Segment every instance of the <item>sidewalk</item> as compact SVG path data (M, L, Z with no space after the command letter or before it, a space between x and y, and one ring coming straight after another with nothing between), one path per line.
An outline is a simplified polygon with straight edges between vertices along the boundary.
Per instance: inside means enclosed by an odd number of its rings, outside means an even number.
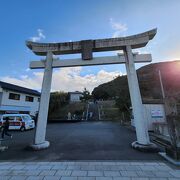
M13 180L13 179L18 180L61 180L157 180L176 180L180 179L180 170L171 167L162 162L158 161L151 162L137 161L127 161L129 162L121 161L112 161L114 162L106 161L80 161L72 162L66 162L0 162L0 180L4 180L8 179Z

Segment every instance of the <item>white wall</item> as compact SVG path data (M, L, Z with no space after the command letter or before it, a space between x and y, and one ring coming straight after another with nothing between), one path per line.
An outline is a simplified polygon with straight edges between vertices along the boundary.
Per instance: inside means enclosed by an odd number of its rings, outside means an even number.
M82 94L70 94L70 101L73 102L79 102L80 101L80 97L82 97Z
M145 122L147 126L148 130L153 130L153 123L156 122L166 122L166 118L165 114L164 105L162 104L143 104L144 108L144 114ZM131 119L131 125L134 126L135 126L134 121L134 119ZM157 113L157 117L155 117L156 115Z
M10 106L19 106L30 107L30 113L31 115L35 115L36 111L38 111L39 105L38 98L40 97L33 95L26 94L22 93L19 93L14 91L6 90L3 89L3 93L2 97L1 106L3 105ZM20 100L15 100L9 99L9 93L21 94L20 95ZM27 96L31 96L34 97L34 101L32 102L25 101L25 97Z
M164 105L162 104L144 104L145 114L145 116L147 120L147 125L149 130L153 130L153 128L152 123L157 122L166 122L165 112L164 109ZM156 115L157 113L157 117Z

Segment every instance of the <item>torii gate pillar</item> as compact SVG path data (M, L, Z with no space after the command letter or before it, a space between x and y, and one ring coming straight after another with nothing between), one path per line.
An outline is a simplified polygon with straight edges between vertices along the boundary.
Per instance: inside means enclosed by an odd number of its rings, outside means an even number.
M35 150L38 150L48 148L50 144L49 142L45 140L46 130L48 113L49 103L51 86L52 78L52 74L53 70L52 68L53 56L52 52L48 51L47 54L45 63L45 67L43 79L41 95L40 102L38 118L36 130L34 142L34 144L30 146Z
M146 121L144 119L144 110L143 108L141 96L138 82L137 75L135 68L134 60L132 52L131 46L126 46L124 49L124 53L126 60L126 64L125 62L126 67L128 83L130 94L131 102L133 110L135 122L135 126L136 130L137 141L133 143L132 144L133 148L135 146L147 145L150 144Z

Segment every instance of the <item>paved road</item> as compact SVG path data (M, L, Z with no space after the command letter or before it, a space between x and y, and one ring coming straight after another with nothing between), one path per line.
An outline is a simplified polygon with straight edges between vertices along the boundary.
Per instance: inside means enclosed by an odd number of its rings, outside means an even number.
M132 131L124 127L120 126L120 124L111 122L92 121L90 122L68 123L60 123L48 124L47 129L47 140L49 140L51 144L50 148L46 150L35 152L26 149L26 146L32 142L33 138L33 131L21 132L12 132L14 136L12 140L7 141L6 144L9 145L9 150L0 153L0 160L21 161L49 161L72 160L162 160L158 154L150 153L143 153L138 151L131 148L130 145L135 139L135 132Z

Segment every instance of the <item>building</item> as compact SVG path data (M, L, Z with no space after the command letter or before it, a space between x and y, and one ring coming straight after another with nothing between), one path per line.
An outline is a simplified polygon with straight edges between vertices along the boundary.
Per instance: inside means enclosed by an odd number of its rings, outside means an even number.
M74 91L76 92L71 92L67 93L69 94L69 101L72 102L80 102L81 101L81 97L83 97L83 93L78 91Z
M40 97L40 92L30 89L15 85L0 81L0 114L11 113L27 113L31 115L35 116L38 111L39 107Z
M149 131L155 130L154 129L154 124L159 123L161 124L166 123L166 118L165 114L164 103L163 104L162 100L158 99L143 99L144 115L146 122L147 127ZM134 121L134 119L132 115L131 121L131 125L134 126L135 126Z

